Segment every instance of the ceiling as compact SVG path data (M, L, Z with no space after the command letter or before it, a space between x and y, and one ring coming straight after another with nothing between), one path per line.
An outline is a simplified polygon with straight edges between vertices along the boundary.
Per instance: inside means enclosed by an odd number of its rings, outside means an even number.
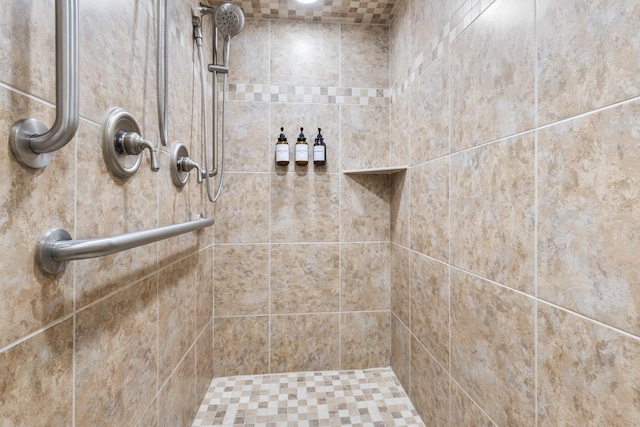
M330 22L373 24L389 24L396 11L396 7L400 5L400 0L364 0L360 1L354 0L319 0L312 4L301 4L294 0L234 0L242 8L247 18L262 19L277 19L300 20ZM218 0L206 0L213 7L221 2Z

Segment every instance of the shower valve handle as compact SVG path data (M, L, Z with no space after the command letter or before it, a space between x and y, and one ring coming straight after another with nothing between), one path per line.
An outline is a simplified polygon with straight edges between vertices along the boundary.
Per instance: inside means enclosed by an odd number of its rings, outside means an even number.
M157 172L159 169L159 165L157 155L157 150L151 142L142 138L137 132L121 132L118 138L118 143L122 151L123 152L130 155L138 155L146 148L150 150L151 166L152 171Z
M177 164L178 170L181 172L189 172L193 169L196 169L197 177L197 182L202 184L205 172L203 168L201 168L199 164L192 160L188 157L179 157Z

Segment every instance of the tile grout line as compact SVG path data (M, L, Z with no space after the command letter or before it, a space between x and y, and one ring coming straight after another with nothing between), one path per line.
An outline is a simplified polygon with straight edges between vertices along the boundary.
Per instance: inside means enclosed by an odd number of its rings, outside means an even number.
M449 298L448 305L448 373L450 377L449 386L449 421L451 422L453 414L452 392L453 388L452 371L452 298L451 273L451 264L452 260L451 243L451 184L452 180L451 143L452 134L451 117L452 113L451 92L451 52L449 52L447 65L448 71L447 87L448 93L448 158L448 180L447 187L448 209L448 253L447 268L448 294Z
M534 223L534 296L535 294L533 324L534 334L534 418L534 425L537 427L539 423L538 414L539 407L538 394L539 389L538 374L539 370L538 363L538 298L539 294L538 289L538 210L539 205L538 200L539 196L538 191L538 174L539 114L539 93L538 64L538 33L539 7L538 0L535 0L534 5L534 111L535 130L534 139Z
M342 241L343 237L342 216L342 195L343 177L341 173L338 178L338 238L341 243L339 245L338 269L339 293L339 304L338 308L340 313L338 316L338 367L342 369L342 284ZM339 83L341 86L342 80L342 72L341 68L342 56L342 24L338 26L339 32L338 59L338 69ZM342 118L343 106L338 106L339 115L338 132L339 136L341 149L342 149ZM339 170L342 171L342 158L340 158L340 166ZM340 149L340 153L342 157L342 153Z
M271 257L271 251L272 243L271 239L272 233L272 208L271 204L272 194L272 175L270 171L268 176L269 182L269 200L268 207L269 211L268 234L269 247L268 250L268 257L269 263L268 272L269 276L268 281L268 314L267 331L268 335L267 340L268 349L267 354L267 371L271 374L272 344L271 340L272 330L272 325L271 300L272 296L271 267L272 258ZM272 29L272 23L270 19L268 22L268 57L269 64L268 79L271 83L271 45L272 41L271 37ZM272 102L268 102L268 107L269 123L271 126L273 113L272 110Z

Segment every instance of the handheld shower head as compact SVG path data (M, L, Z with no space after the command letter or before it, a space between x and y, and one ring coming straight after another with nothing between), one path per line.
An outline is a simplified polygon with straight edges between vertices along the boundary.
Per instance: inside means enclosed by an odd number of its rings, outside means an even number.
M223 65L228 67L230 39L240 33L244 26L245 20L243 10L234 3L226 2L217 7L214 14L214 19L216 27L223 37L224 38L223 59Z

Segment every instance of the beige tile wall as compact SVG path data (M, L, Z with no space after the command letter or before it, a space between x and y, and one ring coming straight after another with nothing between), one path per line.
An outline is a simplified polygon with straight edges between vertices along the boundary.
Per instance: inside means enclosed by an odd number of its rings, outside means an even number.
M390 27L391 91L390 135L405 135L410 154L409 171L391 178L391 364L427 425L637 425L640 421L640 408L637 403L640 334L638 286L640 282L640 177L638 173L640 138L640 41L637 30L640 8L637 1L471 0L443 0L430 2L426 10L421 0L405 0Z
M0 155L3 164L0 188L0 381L0 425L122 425L184 425L190 422L213 375L213 228L101 258L72 262L63 274L45 277L33 263L36 240L50 228L65 228L77 239L100 237L192 220L199 212L211 216L214 209L203 202L201 188L190 182L184 190L176 190L170 181L168 148L159 147L160 173L151 172L147 153L137 174L129 179L115 178L106 168L101 154L102 128L108 111L116 105L126 109L138 120L145 138L158 142L155 83L156 7L150 0L128 1L80 2L80 125L74 140L55 154L51 165L34 171L17 164L6 142L11 125L18 119L32 117L51 125L55 114L54 1L0 0L0 131L4 142ZM200 120L191 113L199 104L191 38L191 9L198 1L171 1L169 139L183 141L196 154Z
M389 365L391 356L390 285L390 181L388 176L342 175L344 169L389 165L389 88L388 27L331 23L247 20L247 30L233 40L230 77L231 89L227 121L229 130L226 193L216 206L215 249L215 376L339 368L350 369ZM311 145L320 127L328 148L326 166L298 166L293 163L294 145L302 126ZM274 165L275 142L282 126L290 144L291 163L285 167ZM233 64L239 63L237 74Z

